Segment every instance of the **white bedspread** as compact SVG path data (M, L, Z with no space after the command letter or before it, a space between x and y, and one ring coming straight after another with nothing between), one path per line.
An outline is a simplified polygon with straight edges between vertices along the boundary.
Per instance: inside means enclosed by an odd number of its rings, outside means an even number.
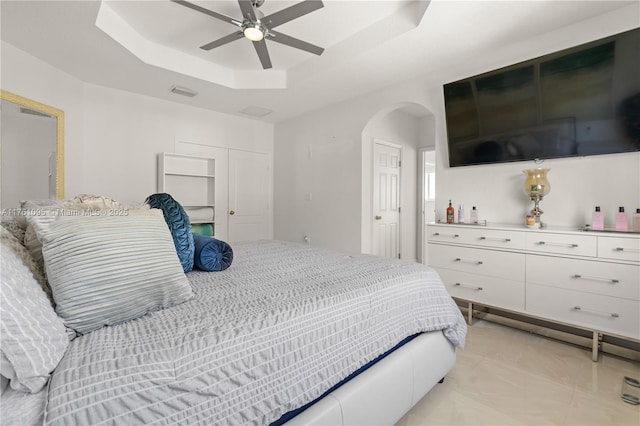
M220 424L269 424L287 412L317 398L329 388L409 335L440 329L454 345L464 345L466 325L458 309L433 270L421 264L388 260L366 255L351 256L278 241L263 241L235 245L233 266L222 272L193 272L188 274L196 296L190 301L119 326L107 327L74 340L52 377L45 423L53 425Z

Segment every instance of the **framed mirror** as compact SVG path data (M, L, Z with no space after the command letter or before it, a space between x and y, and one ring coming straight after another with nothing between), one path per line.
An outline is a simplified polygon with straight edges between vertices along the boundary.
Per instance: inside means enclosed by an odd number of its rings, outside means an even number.
M2 131L0 144L2 148L2 198L1 203L2 207L18 207L19 199L64 198L64 111L28 98L0 89L0 98Z

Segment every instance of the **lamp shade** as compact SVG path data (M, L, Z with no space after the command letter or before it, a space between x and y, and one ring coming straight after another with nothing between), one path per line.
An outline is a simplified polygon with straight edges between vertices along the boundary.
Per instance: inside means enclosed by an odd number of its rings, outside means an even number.
M547 178L547 173L551 170L549 169L538 168L534 169L522 170L526 177L523 188L526 195L530 197L542 197L548 194L551 188L550 184Z

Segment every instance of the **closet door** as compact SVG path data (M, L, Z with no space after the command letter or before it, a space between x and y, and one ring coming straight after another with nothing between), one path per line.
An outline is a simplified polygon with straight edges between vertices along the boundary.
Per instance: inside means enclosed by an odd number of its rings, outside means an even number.
M229 241L234 242L272 238L271 215L271 159L270 154L230 149L229 154L229 190L228 233Z

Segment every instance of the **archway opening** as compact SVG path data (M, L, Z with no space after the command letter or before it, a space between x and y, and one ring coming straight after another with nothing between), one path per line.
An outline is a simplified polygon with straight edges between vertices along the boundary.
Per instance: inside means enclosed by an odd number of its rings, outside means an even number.
M376 197L381 196L373 190L379 190L379 186L373 184L381 176L374 176L376 165L374 158L374 149L377 143L389 144L401 147L401 164L399 194L399 257L405 259L423 261L424 231L424 170L423 151L435 151L435 120L430 110L423 105L412 102L394 104L380 110L373 115L362 130L362 167L361 252L375 254L380 245L375 239L380 237L374 231L377 217L382 216L375 213Z

